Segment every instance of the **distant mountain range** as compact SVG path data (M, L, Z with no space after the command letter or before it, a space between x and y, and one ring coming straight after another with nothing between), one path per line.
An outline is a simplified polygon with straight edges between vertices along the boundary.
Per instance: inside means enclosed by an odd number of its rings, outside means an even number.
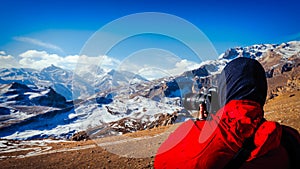
M104 90L124 84L128 84L132 79L136 79L140 81L147 81L146 79L140 76L130 72L113 70L106 72L100 68L96 67L89 67L86 71L82 72L78 75L69 70L62 69L62 68L52 65L45 68L40 71L32 69L24 68L0 68L0 84L8 84L14 82L27 85L32 88L40 88L51 87L57 92L62 95L68 100L72 100L85 97L97 92Z
M191 117L190 113L182 107L182 99L186 94L191 92L191 87L195 76L200 77L202 85L214 85L216 81L217 76L228 62L233 59L239 57L247 57L254 58L261 62L266 71L266 76L270 79L275 79L282 76L285 72L289 72L299 68L300 62L300 40L276 45L265 44L246 47L239 47L229 49L216 60L206 61L202 63L198 69L185 72L180 75L173 77L167 77L150 81L142 77L130 72L112 70L107 72L97 67L90 67L75 74L71 71L62 69L53 65L40 71L31 69L20 68L0 69L0 138L18 139L58 138L63 139L70 138L73 134L79 131L87 131L91 137L100 137L125 133L186 120ZM274 97L277 91L279 90L277 86L271 87L270 96ZM284 83L287 83L288 77L286 77Z

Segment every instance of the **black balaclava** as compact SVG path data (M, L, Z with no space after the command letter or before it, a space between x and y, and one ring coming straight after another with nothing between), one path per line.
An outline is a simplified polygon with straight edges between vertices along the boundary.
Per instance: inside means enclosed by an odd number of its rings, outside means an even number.
M220 107L222 107L232 100L250 100L258 102L262 108L265 104L267 93L267 83L264 69L260 63L256 60L248 58L241 57L233 60L226 65L218 79L218 90Z

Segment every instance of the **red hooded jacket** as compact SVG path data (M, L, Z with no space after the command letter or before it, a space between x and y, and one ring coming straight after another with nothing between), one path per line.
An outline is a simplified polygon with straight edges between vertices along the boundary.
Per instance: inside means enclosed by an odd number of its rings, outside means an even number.
M213 169L221 169L225 167L237 153L241 148L246 138L253 137L255 146L250 155L240 168L268 169L266 168L279 169L289 168L290 164L287 150L281 144L282 129L288 127L282 126L275 122L266 121L263 117L264 113L262 108L265 102L267 86L263 68L256 60L242 58L236 59L227 65L222 72L223 76L219 82L218 88L220 93L219 100L221 108L216 114L210 114L211 118L207 121L195 121L189 120L178 127L160 147L155 158L154 167L158 169L163 168L190 168ZM300 143L300 137L298 132L294 130L296 142Z
M243 164L242 168L260 168L264 169L269 168L275 169L276 168L280 169L289 168L288 156L286 151L280 144L282 127L278 123L274 122L265 121L256 129L262 119L262 112L258 103L246 100L233 100L217 112L210 121L198 121L194 122L190 120L184 123L179 127L169 137L161 146L158 151L155 159L154 168L192 168L215 169L221 169L229 162L242 146L244 140L254 134L254 143L256 147L251 153L251 154L247 161Z

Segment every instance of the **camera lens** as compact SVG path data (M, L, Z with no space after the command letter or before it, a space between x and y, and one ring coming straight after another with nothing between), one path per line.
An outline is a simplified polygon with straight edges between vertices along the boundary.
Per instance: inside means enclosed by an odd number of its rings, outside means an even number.
M204 103L205 101L204 95L192 93L190 93L186 95L183 102L183 106L188 110L199 110L199 107L200 103Z

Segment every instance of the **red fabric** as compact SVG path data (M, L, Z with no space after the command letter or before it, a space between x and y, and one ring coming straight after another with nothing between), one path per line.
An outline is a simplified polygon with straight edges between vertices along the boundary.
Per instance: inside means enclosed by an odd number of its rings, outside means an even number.
M217 168L223 168L241 147L244 140L255 133L254 142L257 147L255 149L248 160L249 162L264 155L270 151L279 147L281 134L281 126L274 122L264 122L258 127L263 118L263 112L259 103L246 100L232 100L216 113L216 115L212 115L212 120L208 121L198 121L194 122L190 120L178 127L160 147L155 158L154 167L158 169L161 168L202 168L206 169Z

